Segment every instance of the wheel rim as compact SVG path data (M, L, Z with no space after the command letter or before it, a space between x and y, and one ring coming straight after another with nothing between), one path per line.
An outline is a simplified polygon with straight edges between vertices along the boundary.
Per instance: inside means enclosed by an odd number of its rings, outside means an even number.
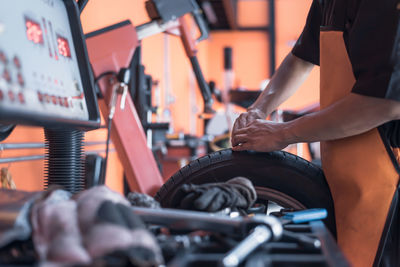
M302 203L290 196L279 191L270 188L260 187L255 187L257 194L257 203L262 203L266 205L268 215L270 212L279 211L283 208L286 209L302 210L306 208Z

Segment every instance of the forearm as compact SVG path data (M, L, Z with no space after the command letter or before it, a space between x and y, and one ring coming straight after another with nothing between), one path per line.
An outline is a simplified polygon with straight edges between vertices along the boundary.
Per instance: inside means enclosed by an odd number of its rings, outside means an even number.
M309 142L318 141L333 140L355 135L360 134L392 120L400 119L400 102L384 99L369 97L355 94L351 94L325 109L315 113L310 114L293 121L286 123L283 132L287 143Z
M268 115L293 94L304 81L308 76L314 66L313 64L305 61L295 56L291 53L289 53L276 72L271 79L271 80L266 88L258 98L248 109L257 109L261 110L264 114Z

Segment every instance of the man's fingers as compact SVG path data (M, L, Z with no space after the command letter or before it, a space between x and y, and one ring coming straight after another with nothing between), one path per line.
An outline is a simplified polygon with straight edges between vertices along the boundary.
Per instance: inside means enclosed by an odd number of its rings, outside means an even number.
M234 138L235 143L244 143L248 142L248 136L245 134L241 134L239 135L235 135L235 140Z
M251 112L244 112L246 113L242 113L236 120L232 129L232 132L234 132L240 129L248 126L249 124L258 119L262 119L263 118L259 116L259 114Z
M236 131L244 127L245 127L246 123L246 118L244 116L240 116L235 122L233 129L233 131Z
M233 135L244 134L249 133L250 129L251 130L255 131L254 130L259 128L262 127L265 122L266 121L258 119L256 120L249 121L249 123L245 126L239 129L237 129L234 133L233 131Z
M241 143L243 142L244 144L245 140L237 139L238 135L240 135L247 134L249 130L249 125L251 125L255 122L258 121L259 117L251 113L242 113L236 120L233 126L232 131L232 135L231 142L232 146L236 146Z
M239 145L239 142L235 141L237 140L233 138L232 137L231 142L232 147Z
M240 129L240 124L238 119L237 119L234 124L232 128L232 134L233 134L238 130Z
M247 127L248 124L257 119L259 118L247 113L244 113L240 115L236 120L233 128L233 132L242 128Z
M232 147L232 150L237 151L252 150L252 145L249 143L240 143L239 145Z
M236 151L238 151L247 150L249 146L249 139L247 135L246 134L243 134L239 135L235 135L235 136L232 140L232 149Z
M249 127L247 126L256 119L258 119L253 116L248 116L246 119L245 125L241 128Z
M239 129L234 133L234 136L241 135L245 134L249 132L249 128L247 127Z
M232 146L236 146L241 143L246 143L248 140L248 136L245 134L236 134L236 135L232 137Z

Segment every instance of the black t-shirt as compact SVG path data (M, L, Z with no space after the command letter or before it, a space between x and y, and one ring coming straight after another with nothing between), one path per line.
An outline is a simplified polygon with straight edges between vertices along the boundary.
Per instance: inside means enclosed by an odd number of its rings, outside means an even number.
M400 29L399 24L400 4L398 0L313 0L304 29L292 52L295 56L319 66L319 32L327 30L342 31L346 47L356 80L352 92L363 95L400 101ZM382 127L391 145L395 147L400 147L400 120L388 123Z

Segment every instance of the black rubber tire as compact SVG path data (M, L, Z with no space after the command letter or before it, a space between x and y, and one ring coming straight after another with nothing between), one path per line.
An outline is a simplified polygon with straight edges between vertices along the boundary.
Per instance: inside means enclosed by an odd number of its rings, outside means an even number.
M234 152L230 149L225 149L205 156L193 161L173 175L160 189L156 194L155 199L160 202L163 207L171 207L171 201L178 188L185 183L200 184L216 182L223 182L237 176L242 176L251 180L257 191L267 191L267 196L269 191L276 192L282 197L287 196L288 203L294 203L289 200L293 199L306 208L325 208L328 212L328 218L324 221L334 236L336 232L333 203L330 191L321 168L295 155L281 151L265 153L253 152Z

